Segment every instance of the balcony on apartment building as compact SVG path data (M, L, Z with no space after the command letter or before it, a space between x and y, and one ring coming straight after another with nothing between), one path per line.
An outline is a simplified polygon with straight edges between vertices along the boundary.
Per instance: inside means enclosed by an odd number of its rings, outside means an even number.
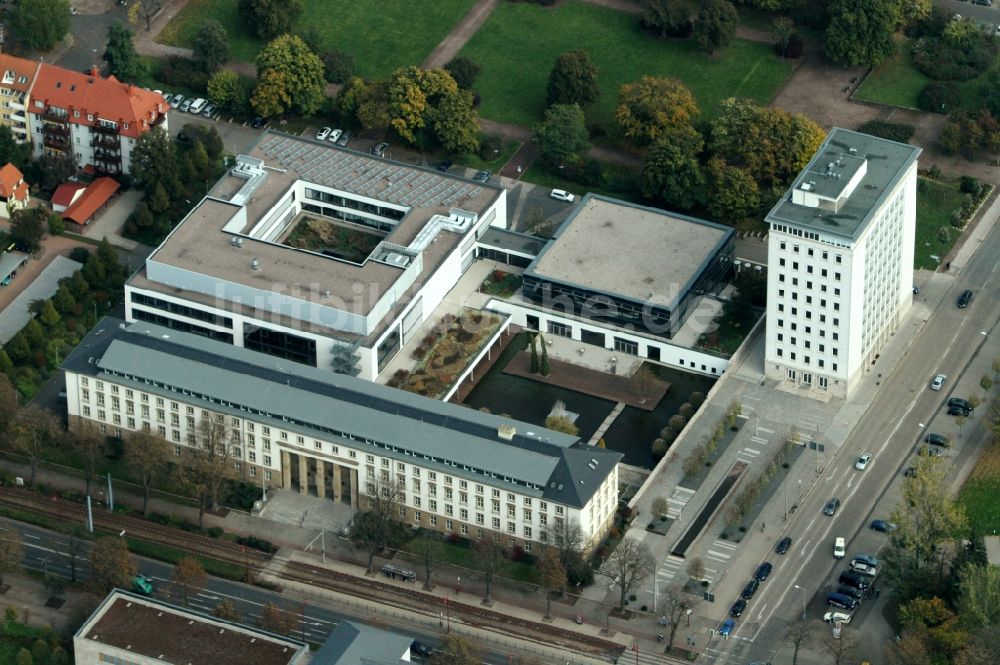
M99 121L90 127L94 134L99 134L107 136L117 136L119 132L117 124L111 123L107 123L103 121Z
M69 117L67 112L63 109L57 109L52 107L48 107L40 114L44 122L65 124L69 122Z
M114 151L120 153L121 147L120 140L117 135L112 135L97 133L93 133L91 139L91 147L98 148L108 151Z

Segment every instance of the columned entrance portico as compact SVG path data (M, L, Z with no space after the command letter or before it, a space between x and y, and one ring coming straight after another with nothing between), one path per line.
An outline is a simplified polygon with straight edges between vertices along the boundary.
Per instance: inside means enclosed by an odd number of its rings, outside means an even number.
M287 451L281 451L283 486L287 489L297 489L301 495L313 495L321 498L325 498L357 507L358 497L358 473L356 468L330 461Z

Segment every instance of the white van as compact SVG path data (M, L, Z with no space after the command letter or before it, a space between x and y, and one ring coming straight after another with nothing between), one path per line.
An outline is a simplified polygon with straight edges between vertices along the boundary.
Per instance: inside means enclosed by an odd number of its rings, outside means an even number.
M207 100L203 98L198 98L193 102L188 110L191 114L200 114L204 109L207 103Z
M845 539L842 537L836 537L833 550L834 557L839 559L845 557Z

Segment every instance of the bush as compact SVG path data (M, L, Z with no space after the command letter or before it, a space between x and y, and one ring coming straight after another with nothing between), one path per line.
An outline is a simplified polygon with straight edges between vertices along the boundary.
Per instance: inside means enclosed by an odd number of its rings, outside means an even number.
M160 68L158 78L171 86L182 86L206 93L208 80L210 75L202 63L177 56L169 56Z
M902 143L908 143L915 131L915 126L901 123L895 123L878 120L872 120L862 125L859 129L859 131L870 135Z
M74 247L70 253L69 258L82 264L85 264L90 255L90 251L85 248L81 247Z
M955 46L948 43L941 37L923 37L914 41L912 47L912 58L915 67L928 77L936 81L965 81L979 76L989 68L994 59L996 48L989 35L977 34L975 41L970 45Z
M970 194L977 198L980 195L982 190L982 185L976 177L964 175L960 177L960 189L962 192Z
M918 107L922 110L938 113L946 113L961 105L961 93L957 85L950 81L932 81L921 90L918 96Z

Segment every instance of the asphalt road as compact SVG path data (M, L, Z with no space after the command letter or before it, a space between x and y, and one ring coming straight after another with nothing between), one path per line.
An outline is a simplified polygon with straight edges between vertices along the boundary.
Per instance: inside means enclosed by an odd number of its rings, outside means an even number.
M994 227L952 286L948 294L897 367L886 378L886 385L827 469L820 489L804 499L792 521L793 548L784 557L771 554L766 558L776 565L770 579L762 584L729 642L716 638L710 646L718 662L743 663L753 660L770 660L779 649L787 621L795 620L805 607L810 618L817 619L830 609L825 604L825 595L836 588L836 578L856 552L876 554L886 545L886 535L868 529L871 519L886 518L896 505L905 468L915 463L915 452L927 432L934 431L955 437L955 419L946 415L945 401L952 396L966 397L979 391L979 376L989 372L991 359L1000 353L1000 339L995 342L1000 314L997 274L1000 269L1000 229ZM988 409L980 407L964 428L965 436L945 454L946 464L961 459L969 434ZM860 633L874 603L870 600L861 605L849 629ZM954 306L959 292L968 288L978 295L970 307L961 311ZM833 539L839 536L847 538L847 558L840 562L832 556ZM949 375L943 391L931 391L928 387L932 376L939 371ZM843 503L834 518L823 515L823 505L835 496ZM854 469L856 458L865 451L875 455L865 472Z
M212 614L216 606L225 600L231 601L237 612L239 622L255 626L265 604L273 603L295 616L297 624L291 637L322 644L341 621L350 620L365 622L366 618L353 616L320 602L298 598L254 586L210 576L206 588L189 598L190 609ZM17 529L21 535L25 551L23 567L69 579L71 567L67 544L67 536L30 525L0 518L0 538L5 538L11 529ZM135 557L142 571L154 580L154 597L170 602L171 579L174 567L169 564L141 557ZM436 648L439 643L439 636L422 633L399 626L393 626L392 631ZM91 541L85 541L77 558L77 579L86 579L89 575L88 557L92 545ZM505 665L510 662L510 654L486 649L485 645L479 645L484 651L484 663L491 665ZM416 662L421 662L421 658L411 653L411 658Z

